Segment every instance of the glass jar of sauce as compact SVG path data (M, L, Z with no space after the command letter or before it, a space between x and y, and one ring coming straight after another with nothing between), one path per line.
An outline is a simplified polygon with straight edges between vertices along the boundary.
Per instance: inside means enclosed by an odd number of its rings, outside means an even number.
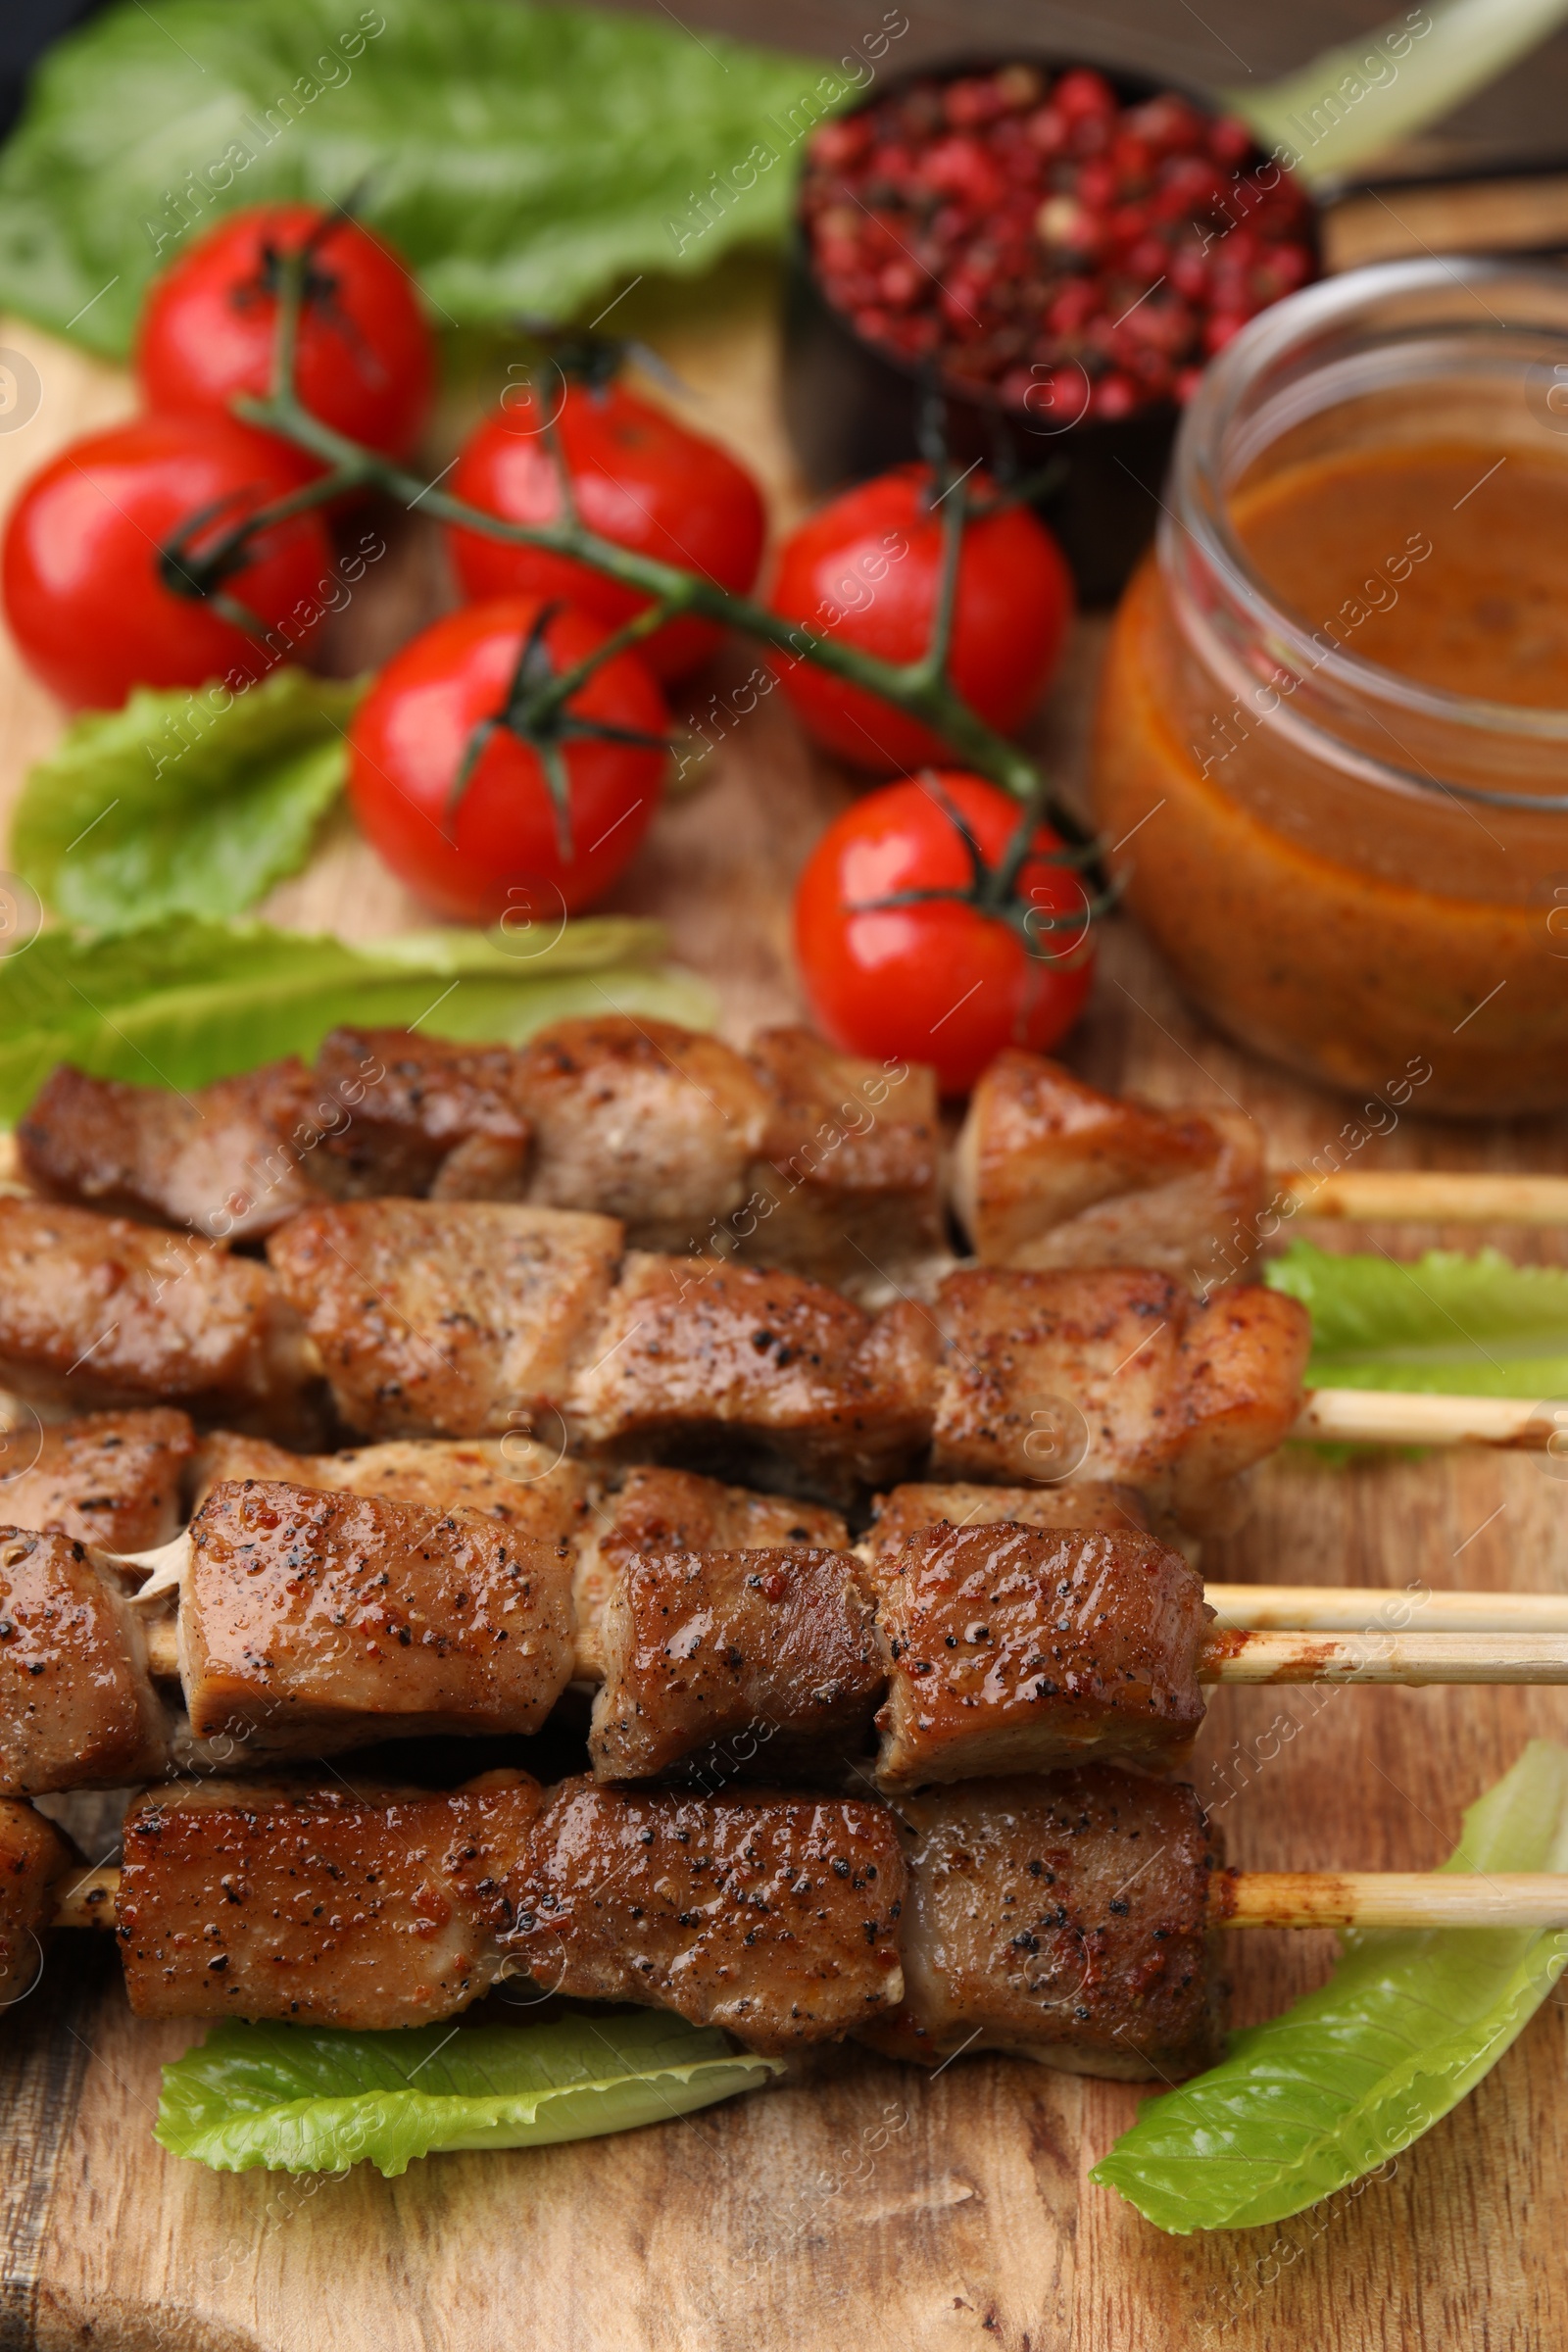
M1479 1116L1548 1110L1568 1103L1568 273L1481 261L1441 259L1361 270L1286 299L1245 329L1214 365L1182 422L1156 548L1128 589L1113 627L1095 738L1096 815L1136 914L1200 1007L1241 1042L1315 1079L1375 1092L1425 1060L1424 1107Z

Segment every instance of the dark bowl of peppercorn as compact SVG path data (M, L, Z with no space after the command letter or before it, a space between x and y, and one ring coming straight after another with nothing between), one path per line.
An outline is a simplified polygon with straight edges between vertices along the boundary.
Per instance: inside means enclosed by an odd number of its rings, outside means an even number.
M1319 273L1316 213L1300 185L1258 149L1246 126L1194 97L1140 75L1046 62L962 63L903 76L810 134L800 187L787 291L784 370L785 417L808 479L827 491L917 455L936 416L959 466L982 460L1004 476L1045 481L1035 501L1062 543L1084 603L1112 601L1150 540L1179 413L1204 368L1251 316Z

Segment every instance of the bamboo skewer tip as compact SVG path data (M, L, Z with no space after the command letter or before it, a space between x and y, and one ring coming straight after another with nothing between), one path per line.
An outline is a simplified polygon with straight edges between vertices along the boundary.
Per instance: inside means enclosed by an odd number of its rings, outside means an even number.
M1568 1931L1568 1874L1523 1873L1220 1873L1214 1874L1209 1896L1210 1924L1227 1927L1544 1930Z

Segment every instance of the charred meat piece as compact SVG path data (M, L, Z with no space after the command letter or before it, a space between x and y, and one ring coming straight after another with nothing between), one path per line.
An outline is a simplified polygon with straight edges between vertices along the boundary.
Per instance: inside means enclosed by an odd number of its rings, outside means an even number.
M620 1227L609 1218L514 1204L449 1203L389 1200L306 1211L272 1237L268 1251L284 1295L305 1319L345 1424L369 1436L474 1438L523 1427L532 1414L559 1412L577 1352L598 1331L621 1243Z
M1226 1987L1215 1978L1205 1919L1206 1884L1223 1857L1192 1788L1100 1767L925 1792L899 1805L910 1881L902 1929L906 1988L904 2007L861 2036L889 2054L934 2065L960 2048L1009 2050L1066 2071L1130 2079L1179 2079L1213 2064L1221 2053Z
M664 1467L645 1467L612 1474L586 1519L579 1544L575 1590L578 1673L599 1673L602 1666L598 1633L605 1603L628 1562L649 1553L739 1550L806 1545L827 1550L847 1551L851 1541L844 1520L833 1510L788 1498L764 1494L692 1473Z
M747 1195L747 1169L760 1147L768 1113L767 1098L744 1058L718 1040L662 1021L612 1015L561 1021L535 1035L518 1058L518 1085L536 1135L536 1154L527 1198L538 1204L561 1208L590 1207L622 1220L635 1247L680 1250L712 1247L714 1228L740 1207Z
M596 1775L602 1780L654 1778L679 1764L686 1772L819 1778L865 1751L885 1678L873 1628L873 1607L858 1581L852 1554L804 1547L788 1550L664 1551L631 1559L609 1597L598 1633L605 1681L594 1705L589 1744Z
M473 1512L434 1513L411 1505L274 1484L242 1483L217 1486L193 1524L191 1558L179 1608L180 1661L192 1733L200 1740L225 1734L251 1742L258 1752L287 1753L408 1734L529 1734L537 1732L571 1677L573 1653L570 1544L539 1544Z
M581 1779L555 1788L514 1884L514 1919L506 1946L540 1984L570 1997L631 2000L723 2028L757 2049L775 2052L841 2037L903 1997L898 1941L904 1887L903 1858L891 1814L872 1802L765 1795L710 1797L609 1788Z
M770 1108L760 1156L751 1172L752 1199L745 1213L733 1221L743 1256L805 1272L857 1293L880 1297L944 1249L940 1181L941 1138L935 1073L925 1065L879 1064L839 1053L803 1027L784 1027L761 1032L752 1043L748 1057L767 1093Z
M740 1267L721 1260L630 1253L596 1343L597 1360L575 1378L568 1416L591 1450L612 1458L673 1458L698 1469L732 1462L764 1481L835 1501L910 1466L923 1449L929 1422L923 1359L911 1372L901 1323L888 1316L878 1323L839 1294L788 1272Z
M28 1467L15 1469L0 1489L0 1510L18 1527L55 1531L114 1551L141 1551L166 1544L177 1531L182 1476L196 1443L191 1421L184 1412L163 1407L139 1411L87 1414L72 1421L42 1426L36 1457Z
M266 1268L220 1246L77 1209L0 1198L0 1383L36 1401L79 1411L158 1402L182 1404L199 1417L284 1430L301 1429L306 1367L299 1322Z
M450 1200L509 1200L522 1198L527 1180L531 1131L519 1083L518 1055L506 1047L466 1046L405 1030L339 1027L324 1040L315 1064L318 1084L342 1112L323 1141L322 1189L340 1198L406 1196Z
M1291 1432L1304 1401L1302 1379L1312 1344L1310 1314L1300 1301L1263 1286L1238 1284L1221 1288L1187 1308L1181 1343L1181 1438L1172 1468L1169 1507L1180 1525L1197 1531L1221 1525L1237 1496L1232 1481L1275 1450Z
M887 1660L888 1695L879 1715L878 1786L897 1792L919 1785L1058 1769L1108 1748L1121 1763L1161 1771L1184 1763L1204 1714L1199 1661L1214 1613L1203 1603L1201 1580L1177 1553L1147 1535L1047 1532L1004 1526L929 1529L865 1571L877 1593L877 1632Z
M1173 1278L1132 1268L1057 1274L983 1268L957 1272L943 1283L937 1314L949 1341L939 1373L931 1464L933 1474L1007 1482L1069 1471L1074 1478L1130 1484L1187 1527L1202 1527L1226 1483L1280 1444L1299 1412L1311 1324L1299 1302L1260 1286L1234 1286L1201 1302Z
M1250 1223L1262 1201L1261 1144L1250 1121L1234 1113L1177 1114L1102 1094L1046 1057L1010 1048L984 1073L956 1147L954 1179L955 1207L984 1260L1043 1267L1135 1262L1209 1281L1238 1262L1237 1230L1246 1227L1244 1259L1255 1246Z
M48 1197L195 1231L211 1238L234 1240L265 1234L320 1195L305 1138L318 1134L318 1085L299 1061L291 1058L211 1084L192 1095L89 1076L68 1063L57 1066L17 1128L19 1163L29 1183Z
M1046 1530L1148 1531L1151 1517L1142 1496L1130 1487L1090 1480L1059 1486L1020 1488L934 1482L902 1485L875 1498L873 1522L858 1547L864 1558L872 1561L897 1554L911 1536L940 1524L959 1528L1006 1522Z
M491 1776L495 1783L441 1795L369 1788L308 1788L289 1782L184 1785L138 1798L125 1818L118 1920L129 2004L139 2016L191 2018L232 2016L377 2030L424 2024L462 2010L490 1987L503 1970L498 1935L511 1917L504 1889L541 1806L539 1784L520 1776Z
M0 1791L14 1796L72 1788L120 1786L162 1774L171 1758L166 1711L149 1673L143 1633L116 1561L63 1535L0 1528Z
M0 1798L0 2009L25 1996L37 1981L44 1962L44 1946L51 1930L58 1885L76 1866L77 1856L52 1824L25 1802Z
M433 1512L473 1511L549 1544L574 1538L587 1520L589 1476L583 1466L515 1432L499 1441L399 1441L327 1454L299 1454L262 1441L217 1431L202 1443L196 1457L193 1504L197 1509L220 1481L267 1480L328 1492L341 1492L416 1505Z
M991 1065L975 1089L955 1154L955 1210L983 1262L1044 1268L1136 1265L1209 1284L1245 1267L1256 1250L1256 1220L1265 1196L1261 1139L1242 1114L1176 1115L1103 1095L1045 1056L1009 1048Z

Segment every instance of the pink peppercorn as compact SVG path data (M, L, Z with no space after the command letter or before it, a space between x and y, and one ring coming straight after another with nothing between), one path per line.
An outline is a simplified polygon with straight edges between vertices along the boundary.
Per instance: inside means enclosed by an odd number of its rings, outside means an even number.
M1104 74L1075 68L1053 78L1033 65L1010 64L993 73L921 78L817 128L809 140L800 212L821 292L865 337L906 360L930 357L955 382L995 392L1009 409L1066 423L1084 412L1109 419L1154 402L1190 398L1203 366L1258 310L1307 281L1317 269L1309 204L1288 174L1263 165L1243 123L1205 116L1181 94L1167 92L1124 107Z

